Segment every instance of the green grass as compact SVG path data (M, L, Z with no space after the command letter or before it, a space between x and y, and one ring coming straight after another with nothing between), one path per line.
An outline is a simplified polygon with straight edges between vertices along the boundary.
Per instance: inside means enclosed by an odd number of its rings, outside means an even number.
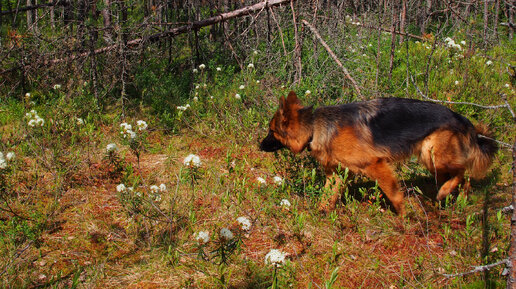
M334 70L325 53L312 51L313 46L305 43L303 58L305 78L295 86L287 82L288 69L266 70L264 52L250 53L247 63L255 66L238 72L234 67L210 62L197 74L185 69L183 76L162 73L163 63L159 62L137 71L123 114L119 102L109 100L99 103L82 84L77 87L35 91L24 100L3 99L0 103L1 152L15 151L16 159L0 172L0 231L0 267L3 287L119 287L264 288L272 285L274 268L264 262L265 255L273 248L286 252L288 261L276 270L278 287L321 287L334 288L409 287L426 288L455 287L474 288L486 286L493 288L503 285L502 266L487 273L447 280L442 274L468 271L473 266L506 259L509 245L509 217L498 212L510 202L510 153L502 148L498 154L492 171L484 181L474 183L468 198L452 196L439 205L430 197L437 192L431 175L413 160L397 167L399 178L406 192L407 215L403 220L391 212L375 183L359 176L348 175L342 201L334 212L323 216L317 209L324 185L324 176L318 164L306 152L297 156L285 151L269 154L258 151L257 143L266 135L268 121L277 107L277 99L293 88L305 103L319 106L354 101L357 97ZM515 105L513 85L505 72L507 59L513 62L514 44L503 43L482 55L478 52L461 59L460 53L439 45L433 55L428 81L428 95L434 99L473 102L485 105L502 104L498 91L506 94L511 105ZM390 81L388 75L389 37L382 38L381 72L378 87L374 85L376 40L350 33L353 45L338 50L369 99L377 94L420 98L412 84L406 86L406 48L401 46L395 56L396 65ZM476 121L490 124L496 138L505 142L512 142L514 126L506 109L488 110L466 105L449 105L455 110ZM410 70L419 88L424 89L424 74L430 43L409 42ZM120 135L120 123L127 122L135 128L139 119L147 121L149 128L137 134L136 142ZM33 108L46 121L43 127L29 127L25 116ZM188 154L198 154L202 163L199 167L184 166L183 161ZM200 231L208 231L211 240L200 245L193 236ZM250 218L250 230L242 230L236 219L242 216ZM220 235L221 228L228 228L235 234L232 240L224 240ZM150 187L164 183L167 191L155 193ZM106 145L116 143L118 150L107 154ZM122 183L134 189L118 192L116 186ZM274 184L273 176L285 178L283 185ZM290 207L281 206L283 198L291 203ZM190 104L184 112L176 108Z

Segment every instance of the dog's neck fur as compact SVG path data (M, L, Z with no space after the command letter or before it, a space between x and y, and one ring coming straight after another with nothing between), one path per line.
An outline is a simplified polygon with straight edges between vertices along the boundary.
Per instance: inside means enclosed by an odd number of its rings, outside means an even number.
M311 150L310 145L312 141L313 137L313 126L314 120L313 107L311 106L301 108L298 112L298 115L300 127L299 141L303 144L301 151L306 148L310 151Z

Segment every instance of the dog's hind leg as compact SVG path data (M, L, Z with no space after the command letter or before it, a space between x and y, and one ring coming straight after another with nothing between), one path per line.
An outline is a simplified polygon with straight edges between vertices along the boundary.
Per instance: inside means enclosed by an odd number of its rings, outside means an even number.
M457 189L458 185L462 183L464 179L464 169L452 169L440 168L442 169L437 168L436 171L437 172L436 179L441 180L447 176L451 176L448 180L444 182L439 191L436 198L439 201L444 199L448 195Z
M388 162L384 159L380 158L366 167L363 171L369 177L377 181L380 187L386 195L394 207L395 211L402 216L404 213L404 194L400 190L398 182L395 176L393 171Z
M445 130L435 132L426 138L422 144L420 158L422 162L435 177L438 185L441 185L438 193L436 199L441 200L457 189L458 185L462 183L464 178L466 159L463 150L463 142L455 132Z

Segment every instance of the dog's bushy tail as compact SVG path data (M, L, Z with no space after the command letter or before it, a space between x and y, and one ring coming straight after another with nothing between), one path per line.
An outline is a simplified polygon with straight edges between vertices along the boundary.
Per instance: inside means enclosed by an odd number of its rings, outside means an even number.
M470 149L468 170L469 170L472 178L477 179L483 178L487 172L488 167L491 165L494 156L498 149L498 145L492 138L487 126L480 124L475 126L475 135L471 144Z

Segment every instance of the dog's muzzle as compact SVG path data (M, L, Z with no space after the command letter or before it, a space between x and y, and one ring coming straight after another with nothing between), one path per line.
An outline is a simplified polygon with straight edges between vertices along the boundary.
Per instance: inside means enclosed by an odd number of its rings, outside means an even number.
M260 150L267 152L272 152L276 151L285 147L280 141L275 138L271 130L268 134L262 141L260 144Z

